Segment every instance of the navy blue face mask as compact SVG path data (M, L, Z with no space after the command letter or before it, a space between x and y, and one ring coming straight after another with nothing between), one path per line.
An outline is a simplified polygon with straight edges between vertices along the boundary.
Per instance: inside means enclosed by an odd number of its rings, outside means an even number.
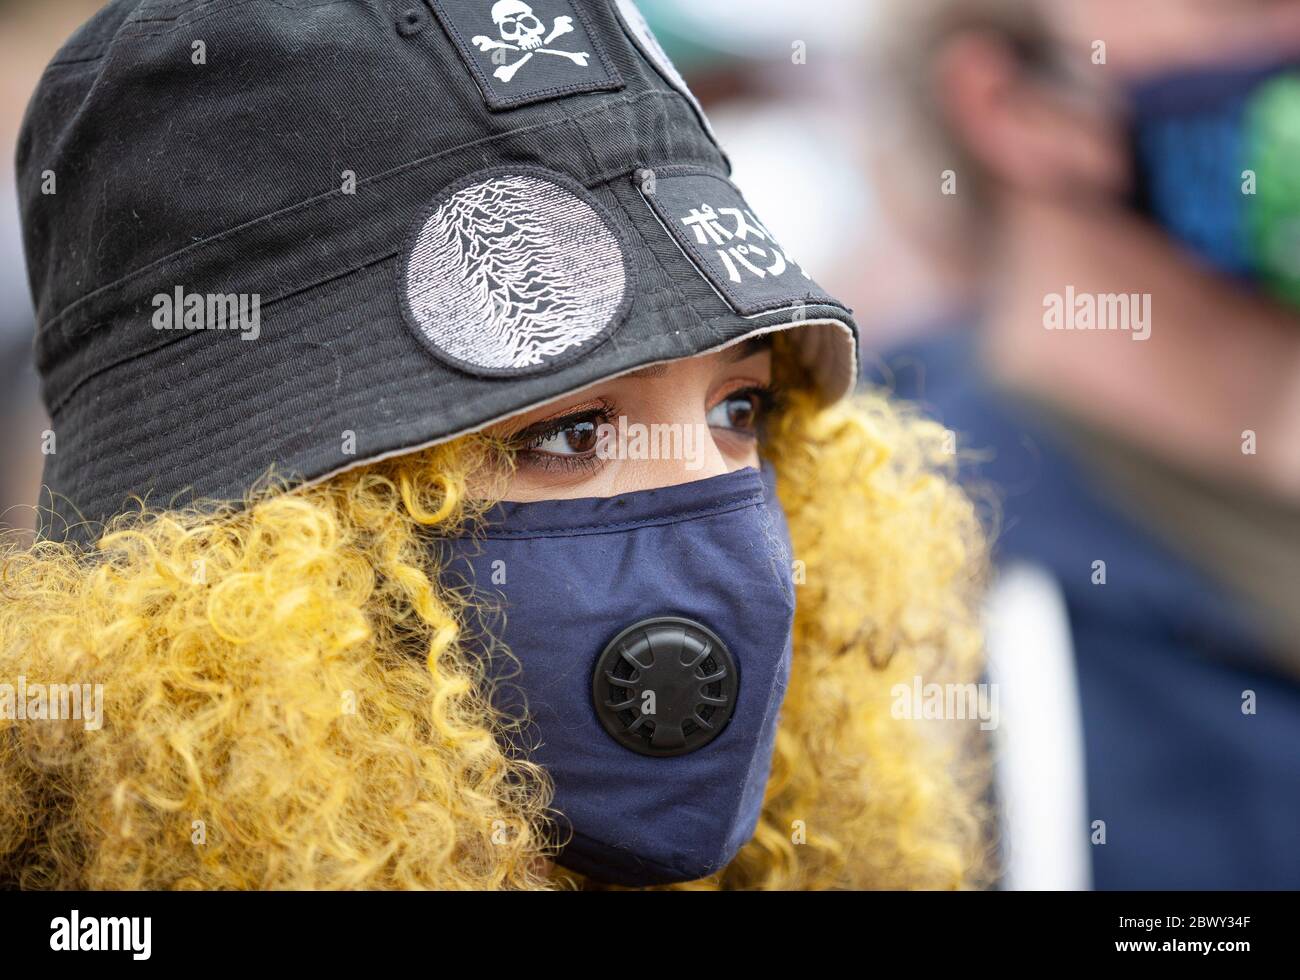
M497 596L505 621L487 627L510 648L522 670L495 689L498 706L529 717L526 744L515 745L550 773L565 846L559 863L601 882L639 886L697 879L722 869L752 835L762 809L780 708L789 678L794 601L788 529L775 495L772 471L747 469L695 482L612 497L501 504L487 514L485 537L450 540L450 577L469 580L482 595Z
M1130 94L1139 209L1218 271L1256 285L1300 309L1300 57L1286 59L1187 71L1148 80L1134 87Z

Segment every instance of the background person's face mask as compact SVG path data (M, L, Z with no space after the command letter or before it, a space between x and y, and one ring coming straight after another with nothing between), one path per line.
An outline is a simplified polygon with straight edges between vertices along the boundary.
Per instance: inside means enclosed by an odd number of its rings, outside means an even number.
M1139 207L1172 235L1219 271L1261 286L1286 303L1300 309L1300 57L1181 71L1143 81L1130 91Z
M697 879L722 869L752 835L762 808L780 708L789 677L794 603L788 532L769 471L750 468L701 481L612 497L502 504L489 513L485 540L448 542L456 557L449 575L468 577L482 593L500 592L505 626L493 629L519 660L523 671L498 692L498 701L516 710L527 701L529 757L548 771L557 789L553 806L572 835L559 863L599 881L636 886Z

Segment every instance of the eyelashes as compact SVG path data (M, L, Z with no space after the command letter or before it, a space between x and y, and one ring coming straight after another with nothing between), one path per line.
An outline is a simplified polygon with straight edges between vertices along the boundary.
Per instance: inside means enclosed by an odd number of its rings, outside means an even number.
M724 397L723 401L744 396L753 397L757 402L757 419L753 434L760 438L766 435L766 422L774 414L779 412L784 404L783 391L773 384L766 385L751 385L730 393Z
M539 447L571 430L581 426L589 426L594 433L595 428L617 417L617 405L605 398L600 398L589 404L554 418L542 420L511 435L508 439L508 444L515 454L517 465L545 472L581 472L596 470L602 462L593 451L584 453L559 453L543 450Z
M562 454L533 450L525 450L518 454L517 459L522 464L542 472L587 473L597 471L603 461L593 452L588 454Z
M616 417L618 408L607 399L601 398L590 404L566 413L559 417L543 420L512 434L509 438L510 445L517 450L531 450L571 428L586 423L599 425Z
M603 425L616 425L619 414L618 406L608 399L602 397L559 416L532 424L507 437L508 446L514 452L517 466L541 472L582 473L597 470L604 461L595 450L596 431ZM725 392L709 410L710 427L731 437L751 441L763 438L767 416L779 410L783 401L780 391L774 385L750 384ZM715 424L712 417L721 409L729 415L728 405L744 398L752 399L753 425L747 428ZM574 451L556 451L540 448L561 437L565 437L565 447Z

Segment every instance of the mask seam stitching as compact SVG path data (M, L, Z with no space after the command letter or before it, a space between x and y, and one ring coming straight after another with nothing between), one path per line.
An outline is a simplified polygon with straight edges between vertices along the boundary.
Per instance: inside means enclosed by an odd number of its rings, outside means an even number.
M678 523L701 516L730 513L747 507L761 505L765 498L761 492L755 492L742 499L721 504L668 515L637 520L585 524L551 530L537 529L513 531L506 530L486 531L482 537L489 538L553 537L583 532L590 534L612 533L618 530L631 529L647 526L661 526Z

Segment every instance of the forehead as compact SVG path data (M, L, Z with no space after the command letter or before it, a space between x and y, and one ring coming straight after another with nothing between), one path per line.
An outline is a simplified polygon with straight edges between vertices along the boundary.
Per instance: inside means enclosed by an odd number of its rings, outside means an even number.
M1192 65L1234 60L1256 53L1300 55L1300 0L1100 0L1040 0L1060 34L1070 43L1088 52L1097 40L1106 42L1108 67L1121 76L1134 77Z

